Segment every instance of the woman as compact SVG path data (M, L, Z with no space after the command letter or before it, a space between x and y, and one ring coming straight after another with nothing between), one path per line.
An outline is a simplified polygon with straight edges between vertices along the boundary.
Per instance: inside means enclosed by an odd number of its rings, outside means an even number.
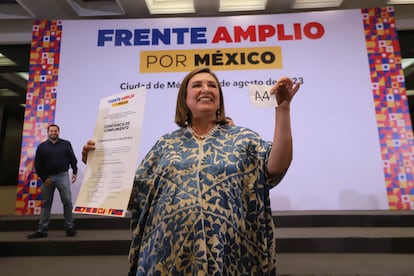
M180 128L161 137L147 154L137 169L130 203L132 239L130 251L131 275L276 275L275 242L274 230L269 197L269 190L281 181L289 166L292 159L292 142L290 122L290 103L300 85L293 86L291 79L284 78L277 82L271 92L275 94L279 105L276 109L275 124L273 143L262 140L258 134L246 128L229 125L226 118L222 91L217 77L207 68L196 68L185 77L178 92L175 121ZM86 145L83 152L87 152L91 146Z

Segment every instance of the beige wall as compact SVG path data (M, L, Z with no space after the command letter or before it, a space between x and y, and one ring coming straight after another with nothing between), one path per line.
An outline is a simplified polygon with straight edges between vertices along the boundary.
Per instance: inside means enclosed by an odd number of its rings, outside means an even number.
M17 187L15 186L0 186L0 215L15 215L16 197L16 191Z

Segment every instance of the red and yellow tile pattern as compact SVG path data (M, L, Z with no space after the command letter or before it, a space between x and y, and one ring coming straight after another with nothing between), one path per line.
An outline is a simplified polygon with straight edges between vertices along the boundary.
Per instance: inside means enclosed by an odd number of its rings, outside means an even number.
M396 27L396 20L394 16L394 10L392 6L379 8L362 9L363 19L371 76L372 86L381 151L384 167L384 174L389 205L390 210L414 210L414 184L413 175L414 159L413 132L406 92L403 71L401 65L401 56Z
M34 20L32 33L33 37L31 45L29 77L26 99L26 103L19 172L16 201L16 214L40 214L41 204L41 182L36 173L34 167L34 161L35 151L38 145L47 138L47 126L54 122L56 103L58 74L62 26L60 21Z

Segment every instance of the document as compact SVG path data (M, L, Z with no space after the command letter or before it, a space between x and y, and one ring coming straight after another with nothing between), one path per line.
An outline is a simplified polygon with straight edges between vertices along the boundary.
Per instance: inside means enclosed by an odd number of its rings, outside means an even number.
M145 101L146 93L145 88L141 88L101 99L99 106L99 110L96 125L94 132L94 138L96 145L96 149L89 151L85 173L80 189L79 194L73 209L73 213L78 213L98 215L123 217L125 216L132 189L137 162L144 114Z

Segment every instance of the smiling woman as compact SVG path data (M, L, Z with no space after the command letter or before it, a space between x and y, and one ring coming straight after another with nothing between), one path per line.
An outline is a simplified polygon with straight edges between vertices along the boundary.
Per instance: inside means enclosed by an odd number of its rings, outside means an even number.
M172 274L176 275L187 274L218 275L236 274L245 275L276 275L274 228L270 206L269 191L281 181L290 165L292 157L292 142L290 124L290 103L300 86L292 86L292 81L287 78L282 79L274 85L273 90L280 103L275 110L275 121L269 124L275 128L274 141L266 141L250 129L232 125L225 115L223 92L216 75L208 67L201 67L193 70L184 77L177 96L175 122L180 128L162 136L147 154L137 169L130 201L132 241L130 253L131 270L129 275Z

